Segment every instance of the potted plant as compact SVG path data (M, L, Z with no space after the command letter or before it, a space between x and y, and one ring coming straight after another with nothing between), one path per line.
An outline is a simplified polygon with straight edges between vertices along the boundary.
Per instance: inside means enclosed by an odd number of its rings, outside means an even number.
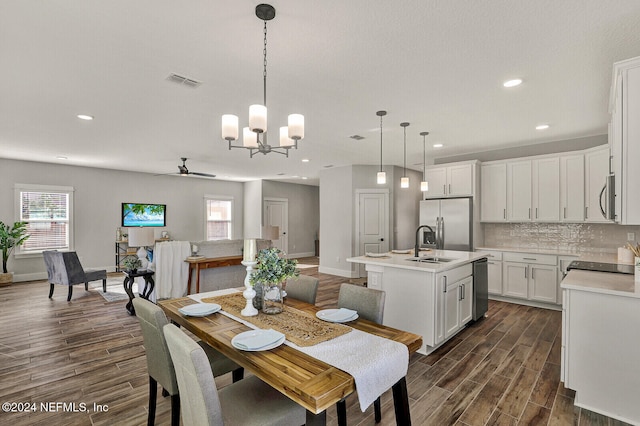
M16 246L20 245L29 238L26 227L27 223L25 222L15 222L11 227L0 220L0 247L2 250L3 272L0 276L0 285L10 285L13 280L13 273L8 273L7 266L8 258Z
M286 254L277 248L268 248L260 251L257 256L257 266L250 278L250 282L254 287L256 294L254 301L254 306L259 309L261 308L264 313L271 314L279 313L283 311L282 300L282 286L284 281L300 274L297 270L297 260L293 259L286 259Z
M136 273L138 268L142 266L142 262L141 261L138 257L134 256L127 256L127 257L123 259L122 264L125 270L134 273Z

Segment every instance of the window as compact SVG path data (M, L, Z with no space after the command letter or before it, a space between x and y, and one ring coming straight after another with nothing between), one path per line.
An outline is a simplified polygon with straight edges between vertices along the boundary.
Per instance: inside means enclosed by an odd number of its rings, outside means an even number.
M16 255L22 255L34 253L40 253L45 250L73 250L73 223L72 219L73 205L73 187L58 187L39 185L23 185L19 184L15 186L17 215L17 220L27 222L27 231L30 236L21 247L16 248Z
M205 227L205 236L206 240L217 240L232 239L232 215L233 199L221 197L205 197L205 218L206 222Z

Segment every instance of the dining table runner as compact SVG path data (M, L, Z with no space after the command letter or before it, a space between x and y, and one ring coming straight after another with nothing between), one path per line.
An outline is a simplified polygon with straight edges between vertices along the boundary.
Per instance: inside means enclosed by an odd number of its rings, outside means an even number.
M342 325L330 323L326 325L336 325L349 328L350 332L312 346L300 346L291 341L290 336L286 333L285 345L289 346L350 374L354 379L360 407L363 412L383 393L389 389L402 378L406 376L408 370L409 354L407 346L401 343ZM189 295L190 298L198 302L209 302L210 298L225 295L236 294L241 297L240 289L226 289L212 292ZM220 313L228 317L255 329L259 327L249 321L252 317L237 316L225 311L224 306Z
M273 329L286 335L286 339L301 347L312 346L351 332L352 328L338 324L325 322L308 313L284 305L282 313L276 314L266 314L260 311L257 316L242 317L257 327L263 329ZM219 304L223 310L237 317L242 316L241 311L246 305L246 299L239 293L203 298L201 302Z

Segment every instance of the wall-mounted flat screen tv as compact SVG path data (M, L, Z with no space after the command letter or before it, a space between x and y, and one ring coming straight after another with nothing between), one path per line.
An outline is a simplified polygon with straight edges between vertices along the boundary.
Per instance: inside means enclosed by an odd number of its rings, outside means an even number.
M122 227L166 227L166 204L153 204L131 203L122 203Z

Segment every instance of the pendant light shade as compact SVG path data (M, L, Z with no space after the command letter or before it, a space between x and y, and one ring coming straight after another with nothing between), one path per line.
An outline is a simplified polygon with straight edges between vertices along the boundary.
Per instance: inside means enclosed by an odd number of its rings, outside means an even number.
M404 161L403 176L401 179L400 183L400 187L404 189L409 188L409 177L407 177L406 172L406 128L411 124L407 122L404 122L399 125L403 127L404 135Z
M428 132L421 132L420 135L423 136L423 179L421 182L420 189L423 193L429 190L428 182L426 179L426 136L430 133Z
M382 154L383 152L383 146L382 141L383 143L382 128L382 117L388 113L382 110L383 111L376 111L376 115L380 117L380 169L377 175L377 184L386 184L386 173L382 170L383 164Z

